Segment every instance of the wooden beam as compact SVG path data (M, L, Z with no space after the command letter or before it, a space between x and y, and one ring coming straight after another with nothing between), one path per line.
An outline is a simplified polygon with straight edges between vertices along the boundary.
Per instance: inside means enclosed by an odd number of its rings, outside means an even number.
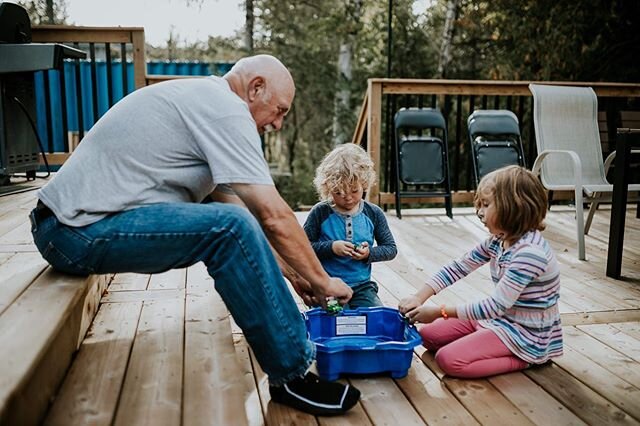
M82 43L133 43L132 34L136 32L142 32L145 30L140 27L94 27L72 26L48 25L38 25L32 27L32 42L48 42L71 43L75 42Z
M362 140L365 131L367 127L367 122L368 100L368 91L365 91L365 93L359 115L356 124L356 128L352 139L352 143L362 145Z
M628 322L640 322L640 309L625 309L623 310L615 310L591 312L565 313L561 314L562 324L563 326L596 324L602 324Z
M382 91L382 83L374 81L370 79L368 83L368 92L367 119L367 150L374 164L374 169L376 176L380 176L380 151L381 129L382 113L381 109ZM375 203L380 204L378 197L380 188L378 179L370 189L367 195L368 199Z
M459 95L489 95L512 96L531 96L528 86L532 83L539 84L557 85L581 87L592 87L598 96L619 97L640 97L640 84L630 83L571 82L539 81L504 81L482 80L451 80L429 79L397 79L373 78L369 82L383 84L383 94L426 94Z
M144 30L132 32L133 55L134 73L134 85L136 89L146 86L146 72L145 49L145 43Z

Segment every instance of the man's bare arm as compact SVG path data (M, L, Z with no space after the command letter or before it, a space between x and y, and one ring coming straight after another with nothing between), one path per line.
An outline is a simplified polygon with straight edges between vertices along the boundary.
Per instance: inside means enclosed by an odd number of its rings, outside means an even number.
M352 292L350 288L339 279L329 277L318 260L303 230L291 209L282 198L274 186L266 185L231 184L234 191L259 221L271 244L284 260L289 265L305 279L309 282L318 302L324 306L326 296L334 296L344 304L350 299Z
M313 292L310 283L305 279L292 267L288 264L270 244L273 253L283 275L292 285L297 294L302 298L305 304L312 306L319 304L313 295ZM209 195L213 201L235 204L248 208L241 199L233 190L230 186L224 185L218 185L217 189Z

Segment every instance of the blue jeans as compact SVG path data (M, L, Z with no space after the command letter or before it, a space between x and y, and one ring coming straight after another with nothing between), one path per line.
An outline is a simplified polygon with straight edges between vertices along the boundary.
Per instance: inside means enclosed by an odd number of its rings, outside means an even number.
M378 296L378 285L373 281L370 281L352 286L353 294L348 304L342 307L346 309L356 309L360 307L370 307L381 306L383 305Z
M305 373L315 356L315 347L308 339L305 325L278 267L261 227L247 210L237 206L220 203L199 204L179 203L151 205L111 215L91 225L80 227L72 227L62 224L47 209L31 211L32 233L36 246L42 255L55 269L72 274L81 275L128 272L143 273L157 273L176 268L183 268L202 261L215 281L215 287L235 320L242 330L258 361L273 385L279 385Z

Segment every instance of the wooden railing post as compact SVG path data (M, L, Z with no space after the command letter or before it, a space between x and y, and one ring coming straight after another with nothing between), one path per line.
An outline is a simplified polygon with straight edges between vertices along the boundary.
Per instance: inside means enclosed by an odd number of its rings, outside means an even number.
M146 84L146 72L145 49L145 42L144 29L132 30L131 34L131 38L133 49L134 79L134 84L136 89L143 88Z
M380 185L379 181L381 165L380 164L380 147L382 112L381 106L382 94L382 82L369 79L368 83L367 126L367 150L374 164L375 173L378 178L369 191L367 199L377 204L380 204L379 196L380 190Z

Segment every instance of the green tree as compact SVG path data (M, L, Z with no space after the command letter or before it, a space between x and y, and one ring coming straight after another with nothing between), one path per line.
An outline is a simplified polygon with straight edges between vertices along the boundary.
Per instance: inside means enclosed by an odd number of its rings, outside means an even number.
M27 0L17 2L26 9L31 21L32 25L49 24L65 24L68 17L66 10L66 0Z

